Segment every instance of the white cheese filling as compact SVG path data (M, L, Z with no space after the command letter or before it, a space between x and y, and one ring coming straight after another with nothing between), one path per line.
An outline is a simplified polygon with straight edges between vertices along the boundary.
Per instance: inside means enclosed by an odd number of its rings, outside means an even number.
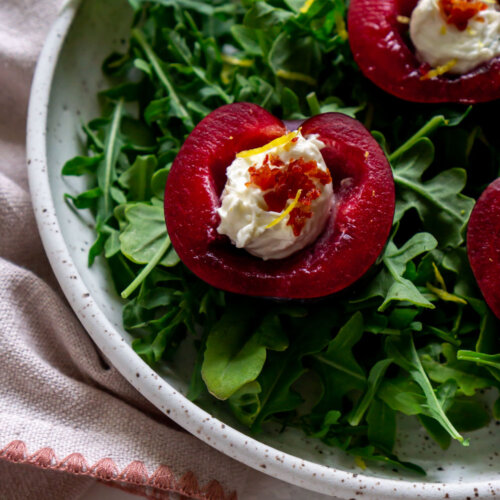
M447 23L440 9L439 0L419 0L410 18L410 37L415 47L418 59L427 63L434 68L449 66L448 72L454 74L463 74L486 62L500 54L500 8L495 0L484 0L487 8L481 11L469 20L466 30L461 31L453 24Z
M287 224L291 218L289 214L273 225L276 220L283 212L269 211L264 198L265 191L251 182L250 167L259 168L263 166L266 157L277 156L284 163L284 167L272 167L284 169L289 162L300 159L316 162L318 168L325 172L329 171L319 150L325 145L313 135L305 139L299 132L295 142L279 145L265 151L245 157L237 157L227 169L226 173L227 179L221 198L221 205L218 211L220 222L217 231L221 234L227 235L236 247L243 248L251 254L264 260L285 258L313 242L321 233L330 214L334 196L332 183L322 184L319 179L311 178L321 195L311 202L312 216L308 218L299 235L295 236L292 226ZM295 201L290 198L287 203L287 208Z

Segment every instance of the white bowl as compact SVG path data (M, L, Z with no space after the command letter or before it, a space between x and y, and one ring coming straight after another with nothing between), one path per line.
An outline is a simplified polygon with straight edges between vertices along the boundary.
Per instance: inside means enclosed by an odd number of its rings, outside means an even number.
M124 0L87 0L83 3L73 0L63 9L48 37L39 60L33 84L28 117L28 152L29 176L34 208L42 240L54 271L69 302L92 338L109 360L136 389L181 426L222 452L258 470L308 489L345 498L360 497L370 499L457 498L493 497L500 494L500 469L496 451L500 448L500 435L493 426L471 434L471 446L466 449L455 443L444 453L410 421L402 420L400 427L401 442L398 451L400 458L418 463L429 472L426 478L380 469L358 470L349 457L291 429L281 434L269 426L264 434L252 437L215 403L207 403L203 409L184 398L193 355L188 346L183 348L182 363L166 366L156 373L137 356L130 346L132 339L120 324L122 303L112 289L104 263L99 259L92 268L87 268L87 253L94 236L89 214L75 214L64 201L63 194L81 192L86 180L78 178L63 178L60 173L64 162L82 151L81 123L99 115L95 91L107 86L99 68L105 56L126 43L131 14Z

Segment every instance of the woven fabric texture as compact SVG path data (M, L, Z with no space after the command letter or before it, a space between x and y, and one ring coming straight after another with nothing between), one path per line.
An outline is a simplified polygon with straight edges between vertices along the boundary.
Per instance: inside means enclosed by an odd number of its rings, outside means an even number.
M46 498L69 500L79 498L97 478L153 498L173 498L171 492L177 492L188 498L234 499L238 489L245 484L247 468L224 456L180 429L151 405L126 382L114 368L107 365L65 301L52 274L38 235L30 201L25 164L25 131L28 96L34 65L47 31L60 6L59 0L1 0L0 6L0 357L0 498L11 500Z

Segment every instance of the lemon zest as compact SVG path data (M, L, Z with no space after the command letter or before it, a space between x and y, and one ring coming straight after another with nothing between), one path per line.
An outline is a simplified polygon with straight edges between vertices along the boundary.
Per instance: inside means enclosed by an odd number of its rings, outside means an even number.
M280 69L276 71L276 75L281 78L288 80L296 81L300 81L314 86L318 83L315 79L308 75L302 73L289 71L284 69Z
M302 192L302 189L299 189L294 199L288 206L285 210L283 210L281 214L265 227L265 229L271 228L272 227L276 225L280 222L295 208L299 201L300 196Z
M306 14L314 2L316 0L306 0L302 7L300 8L299 12L304 14L305 12Z
M221 54L221 58L224 62L234 66L246 67L250 67L253 65L254 61L250 59L240 59L236 57L225 54Z
M447 72L453 67L457 64L457 59L453 59L451 60L445 64L437 67L429 71L425 74L420 77L420 80L428 80L446 73Z
M439 287L436 287L430 283L426 283L426 287L441 300L463 304L467 304L466 300L462 298L448 292L444 279L437 266L433 261L432 263L433 270L436 282L438 283Z
M355 464L363 470L366 470L367 467L365 461L359 456L355 456L354 459Z
M440 299L444 301L453 302L463 304L467 304L467 301L462 298L436 287L429 283L426 283L426 287L434 294Z
M402 24L409 24L410 22L410 18L408 16L398 15L396 18L397 21Z
M239 152L236 156L238 158L246 158L258 154L263 153L275 147L281 146L286 144L298 135L299 131L293 131L272 141L261 147L256 148Z
M434 261L432 264L434 275L438 284L439 284L442 289L446 291L447 289L444 279L437 266Z
M224 65L222 70L220 74L221 80L225 85L229 85L231 81L231 70L229 66L225 65Z
M441 35L445 35L447 33L447 29L446 25L442 25L441 29L440 31Z
M336 28L338 34L342 40L346 41L348 38L348 34L343 16L337 13L335 16Z

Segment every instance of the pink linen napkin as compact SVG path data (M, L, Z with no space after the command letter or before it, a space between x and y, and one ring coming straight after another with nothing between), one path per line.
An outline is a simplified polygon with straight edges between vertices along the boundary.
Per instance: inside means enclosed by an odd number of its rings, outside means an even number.
M182 430L160 413L129 385L114 368L107 365L65 301L54 278L39 239L29 197L25 164L25 121L29 90L34 64L46 33L60 6L59 0L1 0L0 5L0 387L0 499L78 499L98 478L150 498L170 498L179 494L189 498L234 499L245 480L248 469L214 450Z

